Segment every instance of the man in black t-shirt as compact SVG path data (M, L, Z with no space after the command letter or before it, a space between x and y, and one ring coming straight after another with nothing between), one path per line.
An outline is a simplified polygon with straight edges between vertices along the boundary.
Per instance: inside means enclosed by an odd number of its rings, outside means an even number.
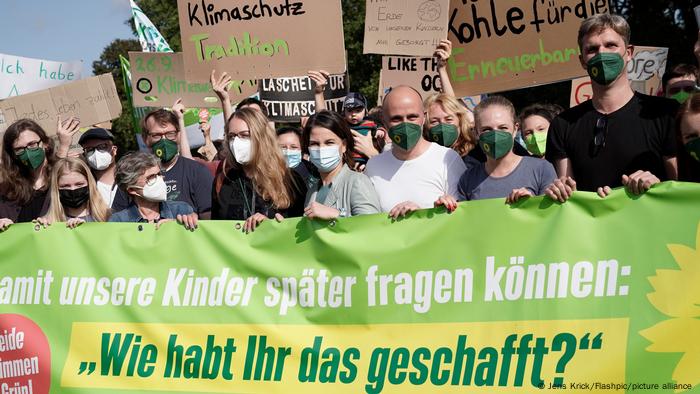
M161 161L167 187L168 201L180 201L188 203L198 215L200 220L208 220L211 216L211 193L213 182L213 176L205 166L191 159L179 156L179 132L187 132L180 129L180 121L174 112L164 109L159 109L147 114L142 123L142 135L145 143Z
M624 185L633 194L642 193L661 180L677 179L677 170L674 131L674 117L678 104L673 100L636 93L632 89L625 71L635 49L629 44L630 28L626 21L618 15L601 14L590 17L582 23L578 35L578 42L581 50L580 61L591 77L593 94L592 99L565 111L553 120L549 129L546 152L546 159L553 163L559 177L546 191L547 196L562 202L567 200L574 190L596 191L602 197L607 196L613 187Z

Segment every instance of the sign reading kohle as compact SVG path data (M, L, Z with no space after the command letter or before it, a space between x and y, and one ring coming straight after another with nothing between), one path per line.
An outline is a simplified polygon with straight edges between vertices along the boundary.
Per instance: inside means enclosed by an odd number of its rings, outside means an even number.
M80 119L81 125L88 126L114 119L120 115L122 109L112 75L109 73L84 79L47 89L0 101L0 110L5 118L0 117L0 132L4 131L9 125L19 119L27 118L35 121L50 135L56 134L57 119L59 115L64 119L74 116Z
M212 69L228 72L235 79L243 80L304 75L310 70L324 69L332 73L344 73L346 68L341 0L306 0L302 1L282 0L178 0L179 19L183 46L185 72L188 80L201 81L208 79Z
M268 79L261 79L259 92L260 98L266 108L270 120L284 122L299 121L301 117L307 117L312 115L316 112L314 96L315 83L307 76L299 77ZM338 75L330 75L324 94L326 109L336 112L342 112L343 102L348 90L347 77L346 73Z
M208 78L198 82L189 81L185 76L182 53L150 52L129 52L133 87L133 101L135 106L162 106L169 107L179 98L183 98L183 103L188 107L206 107L219 108L221 104L213 90ZM235 103L256 93L257 89L257 81L251 81L233 80L229 92L231 101Z
M586 74L579 61L579 50L577 42L577 33L581 22L592 15L610 12L608 0L561 0L553 1L533 0L491 1L463 0L451 0L449 23L449 38L453 44L452 56L448 62L450 78L457 96L463 96L504 91L576 78Z
M365 30L363 50L365 54L369 53L420 56L431 56L440 40L447 38L447 32L449 5L449 0L366 0Z

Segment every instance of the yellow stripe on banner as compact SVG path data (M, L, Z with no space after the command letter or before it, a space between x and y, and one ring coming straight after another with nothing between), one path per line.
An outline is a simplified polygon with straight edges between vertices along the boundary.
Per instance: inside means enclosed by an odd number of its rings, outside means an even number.
M587 383L592 376L599 382L624 382L628 319L597 319L593 320L521 321L478 323L354 325L257 325L78 323L73 324L69 351L61 379L61 387L180 391L265 393L272 392L338 393L421 392L443 391L448 392L542 392L555 391L552 383L564 385L568 391L597 392L596 388L570 385ZM535 388L541 383L545 390Z

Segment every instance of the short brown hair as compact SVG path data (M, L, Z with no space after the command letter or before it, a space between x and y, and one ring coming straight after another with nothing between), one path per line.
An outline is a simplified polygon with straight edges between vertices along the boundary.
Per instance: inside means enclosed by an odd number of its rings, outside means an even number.
M629 45L630 41L631 30L629 25L625 19L620 15L610 14L607 13L594 15L588 18L581 23L578 33L578 43L579 47L583 52L583 40L586 35L593 34L597 34L608 28L612 29L623 38L625 46Z
M142 135L144 140L148 137L149 131L146 126L149 118L153 118L159 124L170 124L174 125L177 132L181 132L180 128L178 118L173 111L162 108L151 111L147 114L143 119L141 123Z

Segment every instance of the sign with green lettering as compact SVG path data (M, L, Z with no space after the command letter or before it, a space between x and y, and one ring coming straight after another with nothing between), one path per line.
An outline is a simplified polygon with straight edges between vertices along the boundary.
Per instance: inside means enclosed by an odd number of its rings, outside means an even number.
M450 215L441 208L416 212L394 223L384 214L345 218L329 223L302 218L263 222L253 234L241 233L231 221L203 222L193 233L172 222L155 231L154 225L87 223L71 231L59 222L36 232L31 224L14 225L0 235L0 384L5 392L115 393L148 392L299 393L466 392L470 393L543 392L638 392L700 392L698 284L700 280L700 184L664 183L637 197L619 189L603 200L593 193L578 192L564 205L539 196L508 206L501 199L464 202Z
M451 0L451 8L449 22L449 38L453 45L452 57L448 61L449 74L456 94L460 96L497 92L568 80L586 75L585 69L581 66L577 41L578 29L582 21L593 15L610 12L608 0L510 1Z
M221 103L214 92L208 77L198 82L187 79L185 75L182 53L152 52L129 52L130 62L132 66L133 100L135 106L162 106L169 107L179 98L183 98L183 103L188 107L202 107L221 108ZM237 102L257 93L257 81L252 80L246 81L236 80L231 82L229 93L232 102Z
M82 61L78 61L62 62L16 56L0 53L0 100L33 92L49 88L80 79L82 72Z
M178 0L179 21L183 46L185 70L187 78L193 81L206 80L213 69L228 72L234 79L243 80L304 75L310 70L325 70L331 73L343 74L346 68L342 13L340 0L301 0L297 1L283 0Z

